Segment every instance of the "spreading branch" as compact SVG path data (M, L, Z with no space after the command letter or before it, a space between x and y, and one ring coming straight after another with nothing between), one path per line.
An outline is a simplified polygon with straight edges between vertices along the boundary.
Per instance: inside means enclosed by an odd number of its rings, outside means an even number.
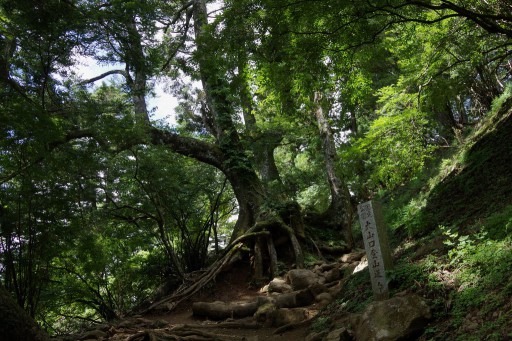
M102 79L111 75L117 74L121 75L127 79L129 79L129 76L126 70L123 70L118 69L114 70L111 70L97 76L90 79L85 80L79 83L80 85L84 85L89 84Z
M225 157L221 150L216 146L212 144L193 138L181 136L178 134L156 128L151 128L150 130L151 142L155 145L162 145L169 146L175 152L179 154L193 158L197 160L213 166L221 170L224 168L223 163Z

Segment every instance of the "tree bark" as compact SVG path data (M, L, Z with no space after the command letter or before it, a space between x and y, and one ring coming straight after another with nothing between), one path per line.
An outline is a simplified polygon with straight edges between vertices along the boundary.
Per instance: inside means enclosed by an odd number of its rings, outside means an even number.
M331 196L331 203L327 210L323 213L324 217L337 229L341 232L348 247L352 248L354 243L351 230L352 214L352 208L350 202L350 194L347 186L336 173L336 169L337 154L334 139L328 122L321 103L322 96L318 91L315 95L316 110L315 114L321 138L327 175Z
M228 92L229 86L224 74L218 69L224 62L219 59L217 51L212 51L208 43L204 28L207 23L206 5L204 0L195 0L193 13L195 34L198 53L197 58L200 76L207 100L207 104L213 120L213 125L217 148L222 156L221 161L218 168L226 175L235 193L239 206L239 216L231 240L236 239L255 223L262 203L265 196L263 183L254 170L253 165L240 142L240 138L233 121L234 114L233 105L228 99Z
M2 340L23 341L44 341L49 340L49 337L23 309L15 303L3 286L0 286L0 335Z

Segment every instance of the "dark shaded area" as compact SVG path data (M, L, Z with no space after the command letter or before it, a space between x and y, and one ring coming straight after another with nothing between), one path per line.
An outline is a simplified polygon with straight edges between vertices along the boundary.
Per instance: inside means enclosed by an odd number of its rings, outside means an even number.
M512 203L512 116L508 114L475 143L466 153L463 167L455 169L440 183L435 186L431 192L426 207L419 213L423 216L417 219L425 224L416 231L422 233L428 233L429 229L441 225L460 227L470 225L476 221L501 210Z
M0 339L7 341L41 341L49 339L47 335L40 329L29 315L17 305L15 301L10 297L8 292L0 285Z

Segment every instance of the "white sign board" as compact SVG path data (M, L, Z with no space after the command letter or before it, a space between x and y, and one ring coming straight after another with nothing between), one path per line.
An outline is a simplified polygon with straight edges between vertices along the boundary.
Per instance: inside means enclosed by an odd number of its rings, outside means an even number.
M387 235L380 210L380 206L374 201L369 201L358 205L358 213L360 221L365 248L367 256L373 292L377 300L386 299L389 297L388 285L386 278L386 270L392 269L391 256L387 239Z

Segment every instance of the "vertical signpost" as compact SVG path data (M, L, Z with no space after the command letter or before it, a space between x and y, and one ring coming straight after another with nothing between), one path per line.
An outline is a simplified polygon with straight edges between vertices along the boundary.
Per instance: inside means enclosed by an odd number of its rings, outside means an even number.
M386 270L390 270L392 267L391 255L387 238L387 235L379 203L373 201L369 201L358 205L358 213L360 221L365 248L368 260L368 264L374 296L378 300L383 300L389 298L388 284L386 278Z

